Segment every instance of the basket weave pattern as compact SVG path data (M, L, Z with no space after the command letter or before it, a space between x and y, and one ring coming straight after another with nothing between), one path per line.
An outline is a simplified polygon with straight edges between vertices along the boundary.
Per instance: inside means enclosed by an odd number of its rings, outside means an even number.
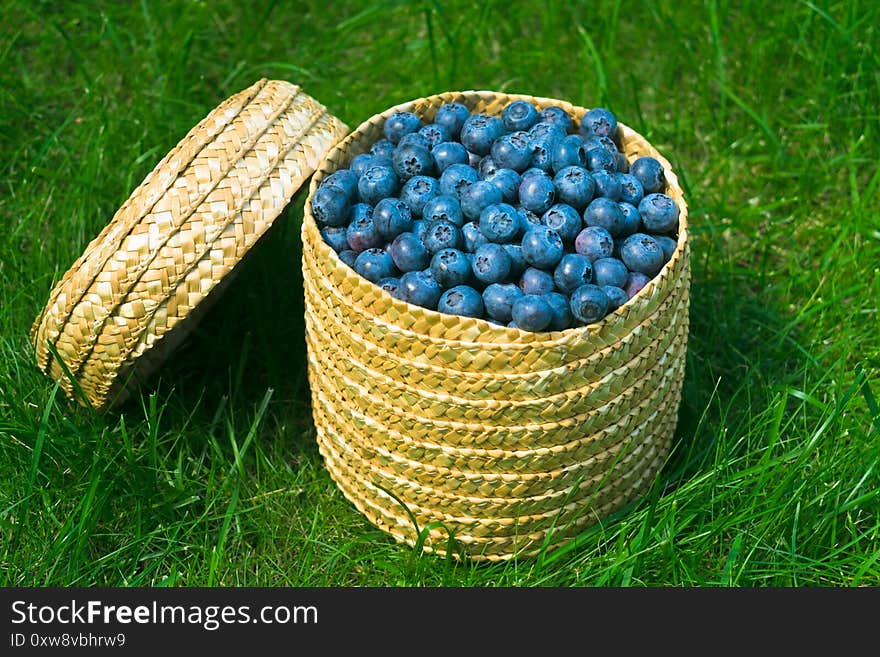
M324 153L348 131L345 125L327 113L324 107L289 82L262 80L221 103L204 119L154 168L51 292L47 306L35 322L31 334L39 368L58 380L70 396L78 384L94 407L101 409L125 397L124 380L137 369L141 377L162 359L160 349L150 353L160 343L165 351L174 346L207 306L206 300L269 227L319 162ZM53 345L76 384L52 355L49 345ZM174 339L162 339L174 331Z
M494 326L485 321L442 314L400 301L350 270L321 238L308 199L302 232L309 376L318 444L326 466L346 497L372 522L399 540L413 545L417 539L413 517L420 528L428 527L424 549L444 554L450 531L473 559L499 560L555 547L585 527L642 495L653 481L668 452L680 402L688 329L689 255L687 207L670 164L640 135L621 125L624 152L629 160L649 154L665 165L670 194L681 208L678 249L662 271L633 299L597 324L561 332L533 333ZM539 108L558 104L579 120L586 110L554 99L486 92L445 93L396 106L366 121L328 153L312 181L311 194L323 179L381 138L385 118L397 110L413 111L429 122L442 103L462 102L475 112L498 114L511 100L527 99Z

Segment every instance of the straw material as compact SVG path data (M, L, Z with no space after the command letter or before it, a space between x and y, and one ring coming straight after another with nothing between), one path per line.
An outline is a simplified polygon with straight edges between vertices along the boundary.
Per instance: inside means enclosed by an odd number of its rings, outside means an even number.
M328 151L348 130L321 105L290 82L263 80L227 99L202 120L151 172L58 283L31 331L38 367L58 381L70 397L80 387L90 404L100 411L125 398L127 380L145 377L196 323L238 263L265 232ZM52 346L64 363L53 357Z
M398 300L352 271L322 239L311 213L311 197L324 177L344 166L382 136L383 121L396 110L413 111L429 122L437 108L448 102L462 102L475 112L498 114L511 100L527 99L540 108L558 104L579 120L586 110L558 100L481 91L442 94L399 105L367 120L328 153L312 180L302 231L309 377L318 444L328 470L346 497L372 522L398 540L412 545L421 540L425 550L446 554L450 532L471 559L500 560L553 548L594 522L639 498L653 482L668 453L680 402L687 339L690 270L686 204L670 164L640 135L621 124L623 150L630 161L641 155L652 155L665 166L669 193L681 209L678 248L663 270L633 299L597 324L559 332L533 333L495 326L485 321L442 314Z

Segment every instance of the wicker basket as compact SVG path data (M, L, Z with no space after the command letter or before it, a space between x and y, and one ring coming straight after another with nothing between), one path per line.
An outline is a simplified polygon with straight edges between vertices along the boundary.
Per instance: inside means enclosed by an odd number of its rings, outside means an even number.
M322 239L311 212L311 197L323 178L348 163L381 137L384 120L395 111L413 111L428 122L443 103L460 101L474 111L498 115L511 100L526 99L540 108L558 104L579 120L586 110L559 100L481 91L440 94L397 106L367 120L328 153L312 179L302 230L309 376L318 444L327 468L343 493L370 521L400 541L445 555L451 533L470 559L499 560L552 549L597 520L641 496L652 483L667 454L677 420L688 332L689 255L686 203L670 165L642 136L621 124L623 149L628 159L650 154L665 166L669 194L680 206L678 249L657 277L629 302L597 324L559 332L533 333L495 326L485 321L446 315L397 300L350 269Z

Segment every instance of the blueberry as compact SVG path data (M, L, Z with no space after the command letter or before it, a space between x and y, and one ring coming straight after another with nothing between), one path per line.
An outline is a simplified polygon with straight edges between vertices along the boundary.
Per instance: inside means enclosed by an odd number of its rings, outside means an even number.
M569 205L564 203L556 203L541 216L541 223L546 226L556 231L560 236L565 244L572 244L580 231L582 226L581 216L576 209Z
M399 149L410 146L416 146L429 151L431 150L431 146L426 137L425 137L419 132L413 132L403 136L398 143L394 152L391 156L393 160L394 155Z
M553 155L556 145L560 142L553 142L545 138L533 138L530 143L532 152L531 159L531 166L542 170L549 174L553 171Z
M577 288L571 293L570 302L571 312L576 319L585 324L589 324L599 321L607 314L609 307L609 298L598 286L591 284L586 284Z
M624 217L624 223L620 231L619 236L624 237L628 236L640 231L642 227L641 216L637 208L629 203L623 202L618 203Z
M483 234L478 226L477 222L469 222L464 224L461 228L463 243L465 251L472 253L482 244L488 243L488 239Z
M480 179L485 180L501 167L498 165L490 154L481 158L476 168Z
M566 137L567 131L557 124L550 121L539 121L528 130L530 137L534 143L538 141L545 141L550 144L554 144Z
M397 176L392 168L387 166L377 166L373 165L366 169L359 179L358 188L359 197L364 202L374 206L382 199L393 196L397 193L399 182Z
M629 173L637 179L642 185L645 194L648 194L665 191L666 183L665 175L663 167L655 158L648 156L642 156L633 161L630 167Z
M395 146L387 139L380 139L373 143L370 149L370 153L373 155L391 158L393 154Z
M474 277L483 284L500 283L508 277L511 267L511 259L501 244L489 243L481 246L475 251L472 266Z
M397 145L400 140L404 135L415 132L420 128L422 124L420 118L412 112L395 112L388 117L385 122L383 128L384 135L392 144Z
M357 195L358 175L350 169L339 169L321 181L321 186L328 185L336 185L344 189L348 198L351 203L357 202Z
M395 172L402 181L408 180L410 177L421 175L430 176L435 172L434 165L434 160L430 152L427 148L417 145L404 145L397 148L392 159Z
M677 230L679 213L678 206L672 198L662 193L650 193L642 199L638 207L643 226L652 233L673 233Z
M493 204L501 203L503 198L500 190L489 181L479 180L461 190L460 197L460 201L463 214L468 219L473 220L477 220L485 208Z
M373 155L366 153L357 155L353 158L349 166L351 171L355 173L360 178L363 174L364 171L372 165L374 159ZM390 162L390 155L389 160Z
M580 254L585 256L592 262L605 257L610 257L613 251L614 241L610 233L604 228L600 226L589 226L580 231L575 240L575 251Z
M556 199L579 210L583 210L592 199L596 192L595 188L594 175L581 166L570 166L560 170L553 179L553 184L556 190Z
M677 241L669 236L655 236L655 239L660 245L664 255L664 262L668 262L671 258L677 247Z
M551 310L551 321L547 329L555 331L564 330L570 327L572 323L572 317L570 308L569 299L564 295L558 292L550 292L544 295L544 298L550 306Z
M519 211L511 205L504 203L495 203L484 208L480 215L478 224L481 232L488 240L499 244L513 241L520 231L521 219Z
M342 226L338 227L330 226L321 227L320 233L325 241L335 252L339 253L348 248L348 243L346 239L346 227Z
M453 196L459 199L462 191L471 184L477 182L479 178L477 171L467 164L452 164L443 171L440 177L440 194Z
M413 220L411 210L407 204L397 198L389 197L380 200L373 209L373 222L379 235L386 240L391 240L401 233L411 231Z
M459 227L464 224L464 220L459 201L456 197L442 194L438 194L428 199L422 208L422 217L426 220L430 222L441 220L450 222Z
M516 326L527 331L536 332L546 330L553 318L553 312L551 306L542 295L526 294L514 301L511 309L512 319Z
M512 169L506 168L499 168L484 179L496 186L501 191L503 202L512 204L518 202L518 189L521 182L521 175Z
M600 226L606 229L613 237L619 235L624 226L624 218L623 213L618 203L608 198L600 197L594 199L587 207L584 211L584 221L587 226Z
M526 171L531 161L532 155L532 146L528 133L521 131L504 134L494 141L491 148L491 155L498 168L512 169L518 172Z
M520 206L515 206L520 215L520 228L517 237L520 241L523 235L534 226L543 225L540 217L533 212L519 205Z
M442 292L442 288L429 270L405 272L400 278L399 287L401 300L426 308L435 309Z
M364 278L374 283L384 278L395 275L395 267L392 258L384 249L378 248L371 248L360 253L355 261L354 268L356 272Z
M569 294L574 290L582 285L591 282L593 275L593 267L589 259L585 256L575 253L565 253L554 271L553 278L556 289L565 294Z
M347 265L353 269L357 258L358 253L350 249L346 249L339 253L339 258Z
M525 271L528 266L522 254L522 248L520 244L507 243L502 245L511 260L510 277L518 277Z
M626 265L620 260L616 258L601 258L593 262L593 269L594 283L600 287L608 285L623 288L626 284L627 278L629 273Z
M346 231L346 239L349 248L357 253L373 248L378 248L382 243L382 238L375 226L373 218L373 208L365 204L356 204L353 209L350 222Z
M315 192L312 198L311 205L312 213L316 221L321 225L339 227L344 226L347 222L350 206L349 198L344 189L337 185L321 185Z
M466 119L470 116L470 112L467 107L460 103L448 103L441 106L437 111L434 117L434 123L441 125L446 128L449 134L452 139L458 139L462 128Z
M557 172L569 166L573 166L584 167L586 164L585 155L581 148L583 143L580 137L576 135L569 135L555 144L552 150L551 161L552 172Z
M438 143L432 150L432 156L435 162L436 171L442 174L447 168L453 164L462 164L467 165L469 161L469 157L468 152L462 144L452 141Z
M591 171L605 170L610 173L615 173L617 166L617 159L616 155L610 153L605 148L597 147L587 148L585 144L584 151L584 157L587 168Z
M552 123L560 127L563 132L567 132L571 129L572 119L568 112L562 108L557 106L549 106L540 113L541 120Z
M521 205L526 209L531 211L539 215L547 211L554 203L556 196L556 189L552 180L547 176L531 175L523 178L519 187L519 197Z
M539 121L539 113L532 104L523 100L517 100L508 104L502 112L501 116L502 122L507 130L511 132L528 130Z
M637 206L644 196L644 190L640 181L631 174L626 174L618 173L617 178L620 183L621 189L621 196L619 200L632 205Z
M517 285L509 283L508 284L492 283L486 287L482 294L483 304L488 317L499 322L506 323L511 321L512 317L512 305L519 298L523 296L523 293Z
M394 238L389 248L389 252L395 265L400 271L406 272L426 269L429 263L429 254L421 239L412 232L403 232Z
M478 169L479 165L483 158L483 156L477 154L472 152L468 151L469 160L468 162L469 166L476 170Z
M538 167L533 166L528 169L521 174L521 180L524 180L529 177L534 176L538 176L552 179L548 172Z
M609 299L609 312L612 312L627 302L629 297L626 291L619 287L607 285L602 286L602 290Z
M378 286L396 298L401 298L400 279L392 276L381 279L377 283Z
M619 154L619 150L614 140L606 136L584 136L584 152L585 152L593 148L603 148L616 158Z
M412 212L413 218L421 218L423 214L423 208L428 201L439 194L439 183L437 179L432 177L421 175L410 177L404 184L400 193L400 199L408 205Z
M552 292L555 288L553 276L546 271L533 267L527 267L517 283L524 294L533 294L540 295Z
M427 232L427 229L430 222L424 219L420 219L418 220L414 220L410 233L411 232L424 242L424 238Z
M600 137L606 136L612 138L617 134L617 120L613 113L602 107L597 107L589 110L585 113L580 123L581 134Z
M620 248L620 256L628 269L633 272L639 272L653 277L662 267L664 263L663 251L659 244L652 236L642 233L635 233L625 239Z
M499 117L482 114L473 114L465 120L460 133L460 141L468 150L479 155L484 156L489 153L493 142L505 132L504 125Z
M616 170L620 173L629 173L629 163L627 157L621 152L617 152L617 161Z
M624 289L630 299L632 298L650 282L650 277L640 272L631 272L628 276L627 283Z
M433 149L438 143L447 142L452 138L448 130L445 126L436 123L432 123L423 126L419 129L418 134L425 138L430 149Z
M617 174L608 172L602 169L591 172L596 188L595 197L603 197L619 203L622 198L622 186Z
M442 313L477 318L483 317L484 309L481 295L473 288L466 285L458 285L445 291L441 296L436 309Z
M464 252L455 248L445 248L434 254L430 261L430 271L439 285L443 288L447 288L466 283L470 281L472 273L471 266L471 261Z
M454 223L447 221L440 220L429 223L424 239L424 243L425 247L429 253L434 254L441 250L451 248L456 249L461 248L463 240L461 231Z
M557 232L545 226L534 226L523 236L522 243L523 256L527 263L532 266L547 269L552 269L558 264L563 254L563 241Z

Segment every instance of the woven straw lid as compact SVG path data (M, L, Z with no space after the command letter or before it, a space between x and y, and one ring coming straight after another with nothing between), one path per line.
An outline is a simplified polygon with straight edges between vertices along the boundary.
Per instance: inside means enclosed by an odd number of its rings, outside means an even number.
M290 82L264 79L225 100L190 131L149 174L56 285L30 331L38 367L58 382L68 395L101 411L127 398L127 383L145 378L190 331L239 262L266 231L317 166L324 154L348 132L347 126L327 112L326 108Z

